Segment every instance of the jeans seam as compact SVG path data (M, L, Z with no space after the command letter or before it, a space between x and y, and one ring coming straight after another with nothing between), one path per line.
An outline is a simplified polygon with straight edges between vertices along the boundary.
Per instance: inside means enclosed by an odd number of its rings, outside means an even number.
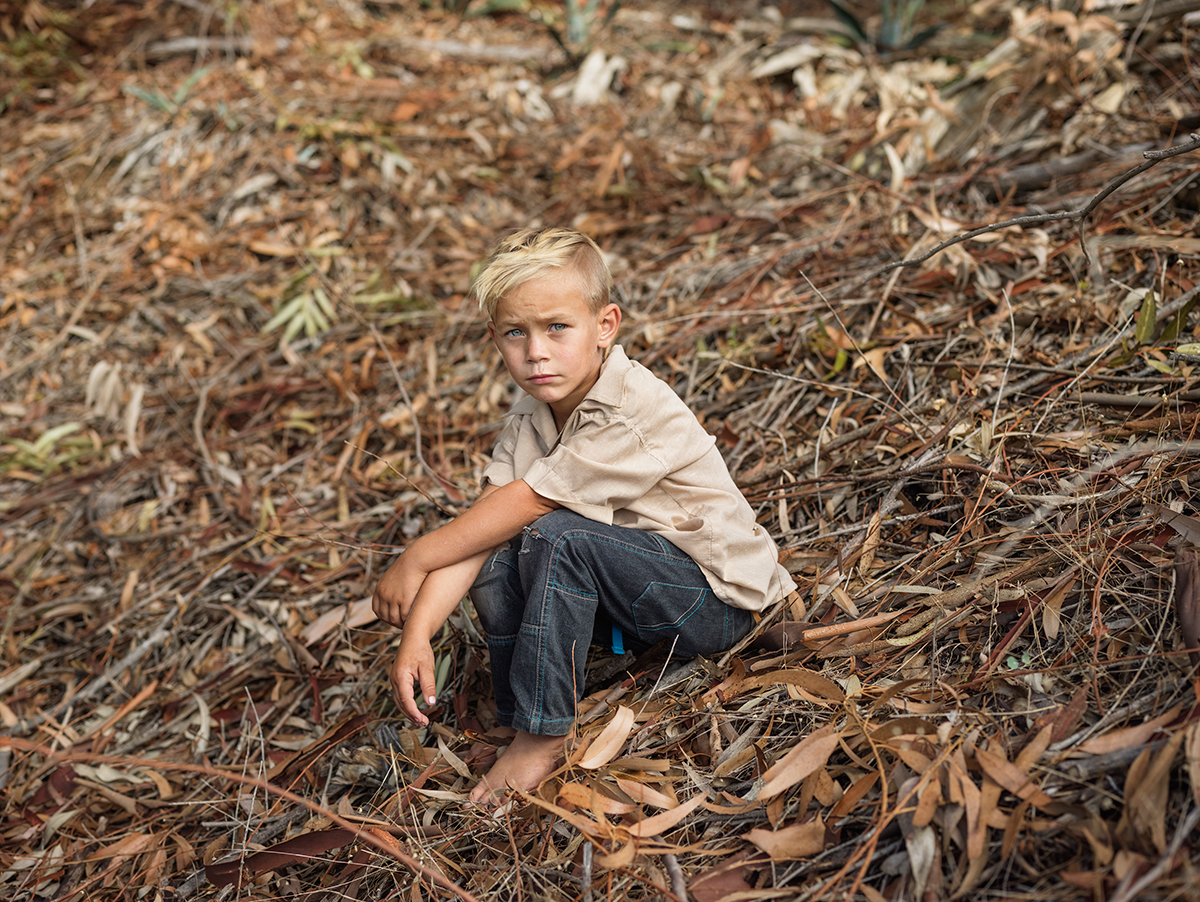
M719 637L727 647L731 630L731 611L712 591L702 568L690 557L655 533L643 530L636 543L630 534L598 522L592 530L570 511L547 515L555 520L525 528L520 538L509 545L514 553L509 558L492 561L520 574L525 607L516 638L507 644L502 636L496 647L508 650L520 642L528 651L520 657L532 667L507 665L506 687L522 687L513 703L511 723L518 729L533 733L556 734L575 721L580 686L577 668L587 650L591 635L572 638L571 629L583 632L584 615L591 605L595 617L603 610L615 610L637 628L633 605L638 596L631 581L622 579L622 567L636 573L648 561L643 594L648 594L654 576L666 576L661 585L696 590L684 618L671 622L671 604L661 605L662 625L655 632L681 630L698 621L694 616L699 610L708 612L691 637L706 647ZM605 560L614 561L612 596L604 590ZM562 662L547 659L551 647L567 649ZM580 610L560 623L561 611L571 609L577 602ZM565 716L547 716L546 707L548 701ZM719 602L724 610L720 620L710 604ZM677 570L682 583L667 582ZM568 581L588 585L594 590L568 585ZM518 565L518 555L535 554ZM534 545L535 540L544 540L550 545ZM570 711L560 707L574 702ZM560 579L570 572L571 581ZM573 687L576 696L566 698ZM578 561L573 553L581 549Z

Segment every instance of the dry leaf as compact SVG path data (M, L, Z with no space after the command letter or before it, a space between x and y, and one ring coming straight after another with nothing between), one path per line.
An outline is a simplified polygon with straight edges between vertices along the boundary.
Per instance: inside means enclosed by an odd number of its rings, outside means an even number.
M942 803L942 798L940 781L936 777L928 780L920 792L915 810L913 814L913 824L917 827L927 826L932 820L938 808Z
M358 628L373 622L377 619L372 608L371 599L365 598L351 603L347 606L334 607L308 625L300 632L299 637L305 647L313 645L334 629L343 624L350 629Z
M618 787L636 802L664 809L674 808L679 804L676 799L644 783L618 777L615 781Z
M807 736L762 775L763 783L757 797L761 800L766 800L792 787L824 765L838 744L839 734L832 725L828 725Z
M255 240L249 242L249 249L253 252L264 256L287 257L294 256L297 252L297 248L287 244L263 240Z
M1185 754L1189 778L1194 802L1200 807L1200 722L1195 722L1187 729L1186 734Z
M594 856L593 861L596 866L611 869L627 868L633 861L637 852L637 845L633 842L628 842L611 853L599 853Z
M619 705L612 718L601 733L588 747L586 752L578 762L578 766L587 769L597 769L612 760L618 755L634 725L635 715L630 708Z
M1084 742L1076 751L1088 754L1100 755L1145 744L1165 725L1174 721L1184 706L1179 704L1160 715L1137 726L1117 729Z
M775 831L758 828L752 829L745 834L745 838L767 854L775 861L796 860L811 857L823 851L826 833L824 824L819 820L803 824L794 824Z
M628 827L630 835L641 838L647 838L666 831L679 823L688 815L694 811L705 801L703 793L696 793L691 799L675 807L659 813L636 823Z
M983 749L976 749L975 756L985 773L999 785L1020 798L1028 800L1033 804L1043 808L1053 801L1041 791L1032 777L1002 756Z
M1189 650L1189 660L1194 668L1200 666L1200 559L1195 549L1182 549L1176 554L1174 599L1176 612L1180 623L1184 646Z
M1161 855L1166 847L1166 817L1168 809L1169 782L1175 758L1186 734L1179 730L1156 753L1150 748L1145 749L1129 768L1124 789L1125 808L1116 829L1116 835L1130 848L1149 854Z
M690 881L688 885L688 893L692 902L720 902L724 900L772 898L780 893L753 889L747 879L758 866L746 860L752 855L748 852L732 858L712 868ZM788 895L794 895L794 891L789 891ZM754 851L755 857L760 854Z
M764 687L784 684L805 689L817 697L840 703L845 700L845 694L836 683L820 674L803 668L788 668L748 677L729 688L727 694L729 698Z
M1200 520L1172 510L1162 505L1151 504L1146 507L1154 514L1157 519L1169 525L1181 536L1186 539L1194 546L1200 546ZM1184 553L1182 549L1177 558L1177 564ZM1195 584L1194 578L1191 584Z
M1077 573L1074 569L1062 577L1059 582L1041 602L1042 625L1046 638L1051 641L1055 640L1058 636L1061 623L1061 617L1060 613L1063 600L1074 587L1077 580Z
M600 793L595 787L572 782L564 784L560 787L557 798L561 801L592 812L598 818L605 815L623 815L635 810L636 805L618 801Z
M1075 691L1067 704L1061 705L1041 716L1034 723L1034 728L1039 730L1047 726L1053 730L1050 738L1051 743L1057 743L1072 735L1079 725L1087 708L1087 702L1089 687L1081 684Z

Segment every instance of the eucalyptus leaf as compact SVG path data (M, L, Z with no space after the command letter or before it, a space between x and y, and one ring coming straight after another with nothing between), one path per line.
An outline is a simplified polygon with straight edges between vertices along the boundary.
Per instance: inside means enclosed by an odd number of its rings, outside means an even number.
M1155 295L1152 290L1146 290L1135 328L1135 339L1139 345L1149 343L1153 336L1156 324L1156 316L1157 308Z

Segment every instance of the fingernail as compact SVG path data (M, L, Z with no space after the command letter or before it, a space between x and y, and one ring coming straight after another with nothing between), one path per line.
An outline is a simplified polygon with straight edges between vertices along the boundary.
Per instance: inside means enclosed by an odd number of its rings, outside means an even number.
M433 705L436 701L436 696L430 695L426 697L427 704Z

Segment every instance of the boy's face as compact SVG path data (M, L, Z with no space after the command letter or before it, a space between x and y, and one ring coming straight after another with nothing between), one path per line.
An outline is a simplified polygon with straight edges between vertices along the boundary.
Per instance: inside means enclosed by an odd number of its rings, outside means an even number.
M597 314L591 311L575 275L569 273L538 278L525 282L501 300L488 327L489 334L499 349L507 369L522 390L536 399L548 403L560 428L597 380L605 350L613 344L621 318L619 307L611 303Z

